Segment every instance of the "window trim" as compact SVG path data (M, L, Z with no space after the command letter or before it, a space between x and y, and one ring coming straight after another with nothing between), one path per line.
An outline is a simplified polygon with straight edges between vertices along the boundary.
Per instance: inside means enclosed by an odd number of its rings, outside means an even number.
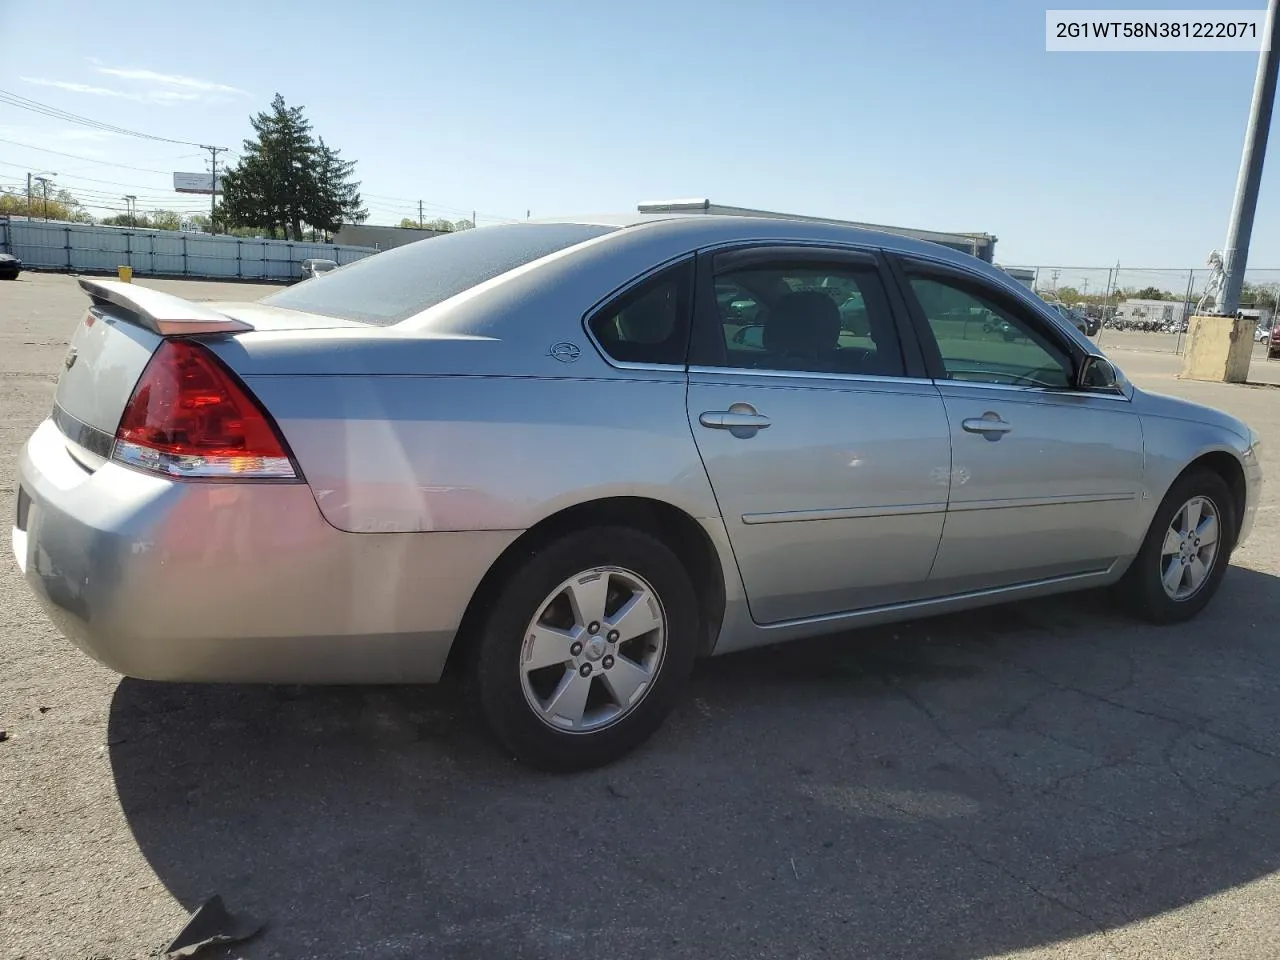
M750 375L812 379L825 382L928 381L929 376L915 331L907 320L906 307L897 284L887 268L883 251L876 248L834 245L827 243L770 240L716 245L699 251L693 314L693 327L688 356L689 370L701 373L715 371L737 376ZM871 270L883 289L901 358L902 373L892 375L819 371L743 368L730 365L715 293L716 272L746 269L756 264L781 261L795 264L808 262L818 267L849 265Z
M693 253L686 253L663 262L634 277L599 300L584 312L581 323L584 334L607 365L620 370L662 372L687 369L690 361L692 335L698 287L698 256ZM684 358L681 362L663 363L619 360L613 357L594 333L591 323L601 314L613 308L638 288L667 272L683 267L688 273L689 295L684 306L683 317L677 317L677 324L684 323Z
M886 257L906 306L907 313L919 339L929 377L941 384L1014 390L1024 393L1055 395L1089 396L1129 400L1122 390L1084 389L1074 386L1082 364L1089 354L1077 343L1058 328L1057 324L1011 293L990 282L987 278L953 264L895 253ZM948 375L937 340L923 308L910 285L912 275L945 282L989 300L996 306L1020 319L1064 353L1070 362L1069 383L1063 388L1015 384L992 384L954 379Z

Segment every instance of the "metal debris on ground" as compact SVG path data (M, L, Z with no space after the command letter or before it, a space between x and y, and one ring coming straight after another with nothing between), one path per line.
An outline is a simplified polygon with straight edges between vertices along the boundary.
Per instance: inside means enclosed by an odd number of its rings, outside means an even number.
M171 959L191 957L204 948L219 944L245 941L256 935L264 927L265 923L246 916L235 917L227 912L220 895L215 895L194 911L182 931L165 949L165 956Z

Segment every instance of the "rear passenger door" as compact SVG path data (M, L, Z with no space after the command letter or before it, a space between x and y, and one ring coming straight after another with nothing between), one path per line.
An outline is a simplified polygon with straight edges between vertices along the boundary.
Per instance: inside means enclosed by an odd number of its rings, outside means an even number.
M896 323L895 292L885 281L880 260L871 253L836 248L756 246L704 254L699 262L689 374L688 417L723 516L755 621L777 623L921 598L940 538L948 490L950 443L943 404L912 342L904 346Z

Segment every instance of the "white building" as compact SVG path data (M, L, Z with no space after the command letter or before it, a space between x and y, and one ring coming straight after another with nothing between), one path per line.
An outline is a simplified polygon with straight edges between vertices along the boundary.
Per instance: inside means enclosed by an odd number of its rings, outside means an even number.
M1162 326L1168 324L1180 324L1186 320L1194 308L1194 304L1183 301L1174 301L1143 299L1126 299L1117 306L1116 313L1117 319L1133 323L1152 323Z

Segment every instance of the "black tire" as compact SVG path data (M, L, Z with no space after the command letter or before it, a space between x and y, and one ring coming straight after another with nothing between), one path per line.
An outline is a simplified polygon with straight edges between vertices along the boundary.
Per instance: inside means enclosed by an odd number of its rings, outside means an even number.
M1173 484L1158 508L1139 552L1117 587L1121 599L1134 614L1152 623L1167 624L1187 621L1200 613L1216 593L1228 566L1238 530L1238 507L1227 484L1218 474L1208 470L1196 470L1182 476ZM1207 580L1194 594L1184 600L1175 600L1166 593L1161 580L1161 558L1165 535L1181 508L1194 497L1205 497L1213 503L1219 517L1219 547Z
M477 639L474 674L481 710L496 737L521 761L538 768L560 772L597 767L619 759L651 736L670 712L690 674L698 648L700 615L692 582L678 556L658 539L630 527L597 527L572 533L538 550L513 571L497 590ZM537 716L525 696L519 667L526 629L555 587L577 574L603 567L620 567L644 578L657 596L666 617L665 649L654 680L639 702L620 718L594 732L570 732L554 728Z

